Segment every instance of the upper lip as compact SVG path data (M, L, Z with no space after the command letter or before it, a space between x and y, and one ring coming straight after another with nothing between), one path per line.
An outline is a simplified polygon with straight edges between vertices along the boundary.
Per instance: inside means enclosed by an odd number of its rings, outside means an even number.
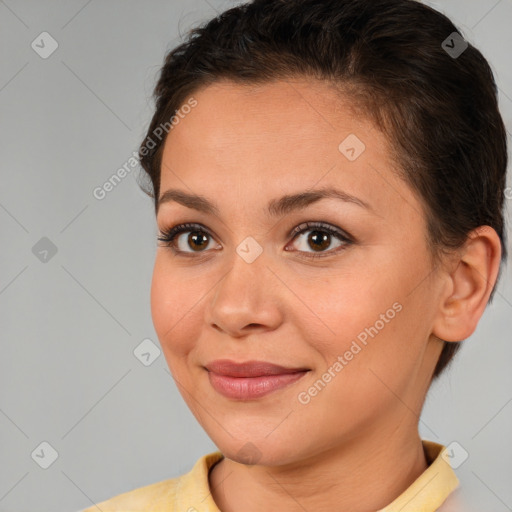
M207 370L222 375L232 377L254 377L272 375L289 374L309 370L308 368L300 367L293 368L285 367L264 361L248 361L239 363L226 359L220 359L209 363L205 366Z

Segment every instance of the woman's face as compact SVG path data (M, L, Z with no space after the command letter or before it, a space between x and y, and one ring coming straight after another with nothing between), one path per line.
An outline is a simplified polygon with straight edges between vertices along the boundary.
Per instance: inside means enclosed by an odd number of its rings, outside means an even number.
M160 197L171 189L202 197L202 202L163 201L158 208L157 225L162 233L181 223L194 223L174 238L174 250L160 241L156 256L151 293L152 319L168 364L185 401L206 432L229 459L272 465L291 463L335 449L342 449L362 439L376 444L398 430L417 431L418 415L442 344L431 335L441 292L441 281L430 263L423 210L410 188L393 173L387 139L366 120L353 114L338 94L321 82L303 81L280 81L256 87L217 82L194 95L197 104L168 134L163 153ZM300 372L268 376L269 370L256 364L252 378L244 369L238 378L221 366L210 372L214 360L266 362ZM316 200L281 198L326 189L339 190ZM206 201L214 206L209 212L204 208Z

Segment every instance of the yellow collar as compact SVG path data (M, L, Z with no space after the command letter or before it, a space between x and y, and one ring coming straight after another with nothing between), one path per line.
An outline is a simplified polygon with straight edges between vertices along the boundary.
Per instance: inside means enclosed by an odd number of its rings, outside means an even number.
M449 464L441 457L442 451L446 448L442 445L431 441L422 440L423 446L429 467L399 496L391 504L376 512L433 512L437 510L451 493L458 486L459 481L455 473Z
M459 481L452 468L441 456L444 446L431 441L423 440L423 445L429 466L407 489L390 504L377 512L433 512L437 510L449 495L458 486ZM195 464L191 471L179 478L178 485L176 489L176 498L174 510L181 511L194 510L208 512L220 512L210 493L208 477L209 471L215 463L222 459L224 455L219 451L215 451L200 458Z

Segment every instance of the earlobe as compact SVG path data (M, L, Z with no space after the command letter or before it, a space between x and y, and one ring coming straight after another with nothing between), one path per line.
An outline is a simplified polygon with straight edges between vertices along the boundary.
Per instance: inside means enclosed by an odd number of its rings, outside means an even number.
M446 275L448 292L441 298L438 315L434 325L433 334L446 341L461 341L469 337L474 331L484 311L497 278L501 259L501 242L495 230L489 226L480 226L469 234L466 243L460 252L451 271Z

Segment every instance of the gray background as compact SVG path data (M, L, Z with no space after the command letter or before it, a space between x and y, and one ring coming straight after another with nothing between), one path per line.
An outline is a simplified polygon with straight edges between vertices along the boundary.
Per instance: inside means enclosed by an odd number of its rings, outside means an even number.
M136 182L138 166L101 201L92 195L136 151L152 115L150 96L165 51L176 45L188 28L230 6L233 2L214 0L133 1L44 1L0 0L0 138L1 160L0 214L1 237L0 278L1 357L0 362L0 512L76 511L117 494L187 472L201 455L216 450L178 394L162 354L147 367L132 352L147 337L159 345L150 316L149 293L157 234L151 200L140 191ZM494 300L453 366L431 390L419 425L422 437L447 444L456 440L470 455L457 470L463 489L476 508L488 512L512 510L512 385L510 332L512 309L511 269L506 269ZM452 18L468 40L480 48L492 65L500 90L500 106L510 134L512 123L512 69L510 65L512 0L448 0L429 3ZM60 45L52 55L43 60L30 45L45 30ZM46 440L59 454L48 470L38 464L49 462L50 452L39 447ZM47 237L58 252L34 255L49 245ZM506 204L510 214L512 199Z

